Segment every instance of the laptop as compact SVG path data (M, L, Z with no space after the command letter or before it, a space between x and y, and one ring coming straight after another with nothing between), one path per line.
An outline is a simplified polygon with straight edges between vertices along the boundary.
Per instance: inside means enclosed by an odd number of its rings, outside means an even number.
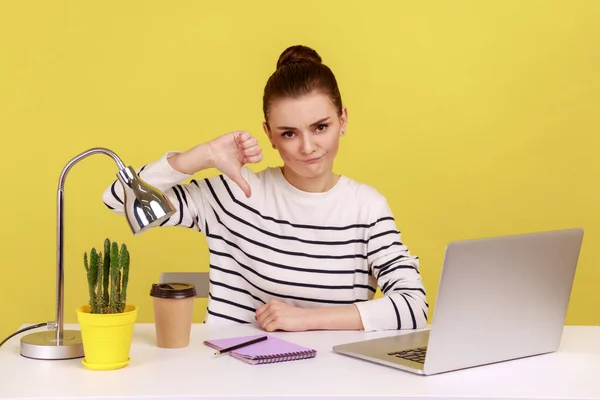
M559 348L583 236L583 229L578 228L451 242L446 249L434 314L430 328L396 335L333 346L333 352L423 375L430 375L554 352Z

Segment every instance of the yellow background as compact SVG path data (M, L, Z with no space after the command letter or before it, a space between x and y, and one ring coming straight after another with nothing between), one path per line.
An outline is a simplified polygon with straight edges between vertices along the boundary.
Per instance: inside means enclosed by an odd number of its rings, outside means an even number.
M337 171L374 186L388 198L405 241L414 254L419 255L430 304L434 306L445 244L453 240L583 226L586 232L567 320L567 324L599 324L600 202L600 99L600 2L596 1L306 1L299 2L269 1L2 1L0 8L0 124L3 147L1 162L3 182L0 266L2 272L0 339L24 324L54 320L55 303L56 187L61 170L71 158L90 147L101 146L114 150L129 165L138 167L163 155L168 149L183 150L234 129L247 129L259 136L267 157L259 168L281 162L261 131L261 100L263 87L284 47L298 43L314 47L337 75L349 114L349 126L336 167ZM65 321L75 322L75 308L88 300L81 254L93 246L101 247L105 237L128 244L132 258L129 301L140 306L139 322L153 321L149 289L161 271L207 271L208 255L203 236L181 228L156 229L133 238L124 219L108 211L101 202L101 192L115 178L116 166L107 156L92 156L73 167L66 182L65 269ZM201 321L205 306L199 301L194 320Z

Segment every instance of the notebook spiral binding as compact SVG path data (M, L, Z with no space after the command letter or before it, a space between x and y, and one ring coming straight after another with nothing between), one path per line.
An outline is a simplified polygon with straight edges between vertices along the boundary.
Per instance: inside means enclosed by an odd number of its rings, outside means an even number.
M281 362L291 361L305 359L314 358L316 355L316 351L299 351L301 352L296 352L284 354L276 354L269 356L256 357L254 360L257 364L263 364Z

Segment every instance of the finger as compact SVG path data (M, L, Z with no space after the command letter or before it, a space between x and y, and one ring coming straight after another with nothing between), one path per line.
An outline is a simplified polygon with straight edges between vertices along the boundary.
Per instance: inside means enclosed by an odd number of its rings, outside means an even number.
M240 144L247 140L251 137L250 133L246 131L236 131L234 135L236 143Z
M273 313L263 313L258 320L258 322L262 328L266 328L267 324L271 323L275 319L273 315Z
M257 311L257 319L261 322L273 315L277 310L278 308L274 300L272 300L268 302L268 303L261 307L262 309L259 314Z
M250 137L246 140L244 140L240 142L240 145L242 149L246 149L256 145L258 144L258 142L257 138L253 137Z
M251 190L250 186L246 180L245 180L241 175L230 178L239 186L246 196L248 199L251 195Z
M262 149L260 146L256 145L249 148L244 149L243 152L244 156L247 157L254 156L258 155L262 153Z
M244 162L247 163L256 163L260 162L263 158L262 152L261 154L255 156L247 157L249 158L244 158Z
M270 308L269 308L259 316L258 319L259 324L263 327L265 326L267 321L271 321L273 318L274 310L273 310Z
M275 312L268 316L270 317L264 319L261 325L266 331L272 332L278 330L285 330L284 327L284 322L281 317L280 313Z
M269 322L264 326L263 325L263 329L269 332L273 332L281 328L278 321L277 320L273 320Z
M268 309L269 305L268 303L266 304L261 305L263 306L258 307L255 313L255 319L259 320L258 319L262 313L263 313Z

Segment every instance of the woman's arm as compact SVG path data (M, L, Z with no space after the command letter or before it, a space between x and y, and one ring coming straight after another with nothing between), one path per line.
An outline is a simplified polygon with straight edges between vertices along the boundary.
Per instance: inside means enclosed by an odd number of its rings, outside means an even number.
M419 329L425 327L427 320L428 305L426 301L426 292L422 282L419 267L419 259L410 253L407 247L402 241L390 208L386 201L377 223L373 226L368 243L368 257L369 271L377 280L378 285L384 296L380 298L365 302L356 303L365 331L399 329Z
M242 176L241 171L242 166L248 162L259 162L263 156L256 139L247 132L241 131L236 131L218 137L212 141L198 145L185 152L169 152L160 159L143 167L137 171L141 179L163 192L170 200L178 211L162 226L183 226L200 230L204 227L203 204L203 197L197 184L193 181L187 185L179 183L191 177L194 173L211 168L216 168L228 176L241 187L248 196L250 195L250 186ZM123 189L119 181L115 181L103 192L103 201L113 212L123 215Z
M359 330L363 329L361 317L357 308L355 305L350 305L314 308L304 308L293 306L276 300L272 300L257 309L256 314L256 320L262 328L268 331L282 330L289 331L326 330Z
M198 187L194 184L181 184L181 182L191 177L191 174L186 174L172 168L169 162L169 158L181 153L170 151L157 160L144 166L136 171L142 180L155 187L162 192L171 202L177 210L162 226L184 226L200 230L203 225L200 221L201 217L200 213L202 198L198 192ZM115 180L106 188L102 196L102 199L106 206L114 212L120 215L124 215L124 199L123 188L120 182Z

